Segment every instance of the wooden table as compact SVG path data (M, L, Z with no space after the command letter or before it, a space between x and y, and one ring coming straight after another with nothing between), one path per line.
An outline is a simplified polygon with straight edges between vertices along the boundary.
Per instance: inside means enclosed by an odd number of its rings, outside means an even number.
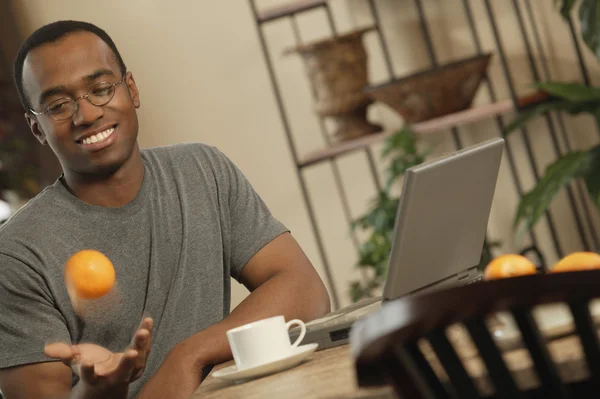
M362 399L367 398L386 399L395 397L391 387L384 387L372 389L362 389L357 387L353 363L349 346L345 345L334 348L318 351L314 353L303 363L289 370L242 383L237 383L219 380L209 375L193 395L191 399L202 399L215 398L224 399L243 398L248 399L261 398L301 398L306 399L311 398ZM214 370L229 366L232 362L217 366Z
M537 327L531 334L539 333L563 383L571 384L587 394L591 392L598 396L592 384L580 383L591 379L582 343L585 342L592 355L598 352L595 347L599 343L593 338L594 322L597 336L600 326L600 270L579 272L533 275L455 287L419 296L410 296L390 303L357 324L354 336L360 351L361 377L366 381L384 382L380 374L382 361L390 359L400 345L417 341L421 351L442 384L449 382L445 371L426 341L421 340L431 332L443 329L459 357L463 366L482 395L487 396L495 390L474 342L462 323L473 318L486 316L488 327L502 353L503 360L519 388L529 390L540 386L529 351L519 344L520 330L504 316L515 316L514 309L531 309ZM315 352L302 364L289 370L258 379L236 384L215 379L210 374L197 390L193 398L343 398L395 398L391 385L367 389L358 388L353 359L348 345L336 348ZM575 328L568 303L578 316L590 298L591 302L591 314L579 319L579 328ZM401 387L403 374L396 381ZM579 330L583 332L583 340L577 335ZM215 368L220 369L231 364L230 362Z
M314 352L310 358L295 368L251 381L236 383L219 380L209 375L191 398L197 399L216 398L230 399L237 398L322 398L355 399L374 398L378 399L397 398L390 386L367 389L357 387L356 378L349 346L345 345L340 347ZM564 382L581 381L589 376L583 355L582 347L577 337L567 336L553 340L549 345L549 350L557 365L559 373ZM483 395L493 394L493 387L487 375L487 371L463 326L455 325L448 330L448 336L464 363L466 369ZM531 389L536 387L539 383L530 357L526 349L516 348L505 353L505 358L518 386L522 389ZM448 379L426 342L420 348L437 374L441 376L443 381ZM214 370L229 366L233 361L217 366Z

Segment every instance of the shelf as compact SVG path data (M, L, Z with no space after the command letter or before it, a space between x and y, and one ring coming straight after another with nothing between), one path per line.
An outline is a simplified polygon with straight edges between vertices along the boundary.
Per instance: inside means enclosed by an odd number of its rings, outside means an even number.
M292 2L276 7L274 7L258 12L257 19L259 23L263 23L280 18L295 14L301 12L310 10L318 7L325 6L327 2L326 0L300 0Z
M498 102L474 107L458 112L411 125L411 130L418 134L430 134L438 131L471 123L510 112L515 110L512 100L504 100ZM326 149L314 152L301 159L298 166L305 167L333 158L337 156L363 148L382 141L393 133L377 133L349 141L338 143ZM548 98L544 93L536 93L518 98L518 108L522 108L534 105L542 102Z

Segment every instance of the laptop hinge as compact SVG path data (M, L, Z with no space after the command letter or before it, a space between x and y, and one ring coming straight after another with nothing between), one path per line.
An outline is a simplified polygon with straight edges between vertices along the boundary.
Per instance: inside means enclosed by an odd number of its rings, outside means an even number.
M469 277L471 271L470 269L465 271L464 271L457 274L457 280L460 281L468 277Z

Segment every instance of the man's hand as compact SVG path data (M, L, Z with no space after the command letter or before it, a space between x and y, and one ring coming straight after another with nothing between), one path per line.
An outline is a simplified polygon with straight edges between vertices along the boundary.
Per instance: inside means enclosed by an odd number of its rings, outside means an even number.
M127 389L128 384L139 378L143 373L151 346L153 322L152 318L144 318L133 337L131 344L121 353L114 353L98 345L90 344L69 345L65 343L53 343L46 346L44 352L48 357L59 359L70 367L84 385L97 391L111 391L115 389Z

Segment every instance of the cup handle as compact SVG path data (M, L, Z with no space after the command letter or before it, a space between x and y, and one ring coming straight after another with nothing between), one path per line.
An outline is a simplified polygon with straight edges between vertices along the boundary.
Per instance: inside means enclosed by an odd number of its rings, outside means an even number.
M302 321L298 319L293 319L295 320L291 320L286 323L286 326L288 330L294 325L298 325L301 329L301 330L300 334L296 340L292 345L292 349L298 346L304 337L306 333L306 327L303 321Z

